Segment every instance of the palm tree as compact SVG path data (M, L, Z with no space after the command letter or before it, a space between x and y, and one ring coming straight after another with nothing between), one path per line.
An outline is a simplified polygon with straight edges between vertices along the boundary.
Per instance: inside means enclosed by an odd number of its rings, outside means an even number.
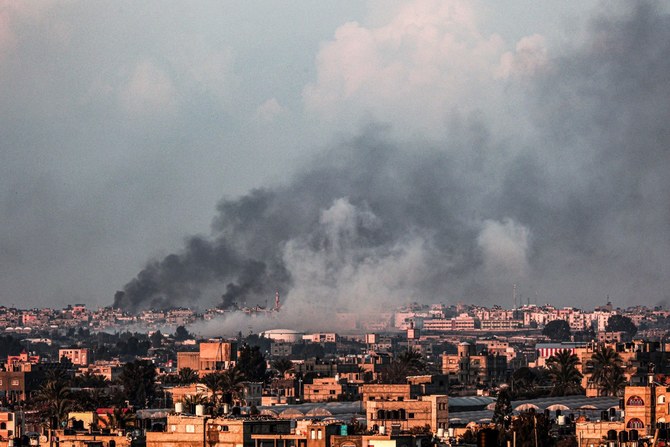
M128 427L135 418L135 415L130 412L128 408L114 407L111 413L107 413L105 418L100 418L101 425L110 430L125 429Z
M591 381L599 387L601 393L607 396L618 396L624 387L626 382L621 356L612 348L603 345L597 350L593 354L587 365L592 369L592 374Z
M397 360L395 360L390 363L386 369L383 374L383 382L391 384L402 384L407 382L407 378L410 374L409 370L407 365Z
M53 430L61 425L61 423L67 419L68 412L72 407L73 402L71 398L71 393L67 382L60 380L47 380L37 391L34 396L34 400L41 416L42 421L48 421L48 427Z
M187 367L186 367L179 370L178 376L177 380L180 385L186 385L194 383L198 381L199 377L197 371Z
M215 407L219 407L223 404L232 404L239 400L243 388L242 383L245 379L240 370L235 367L221 372L210 373L201 378L201 382L212 392L212 402Z
M288 358L284 357L273 361L271 365L273 369L277 370L277 371L283 379L286 375L286 374L294 370L294 364Z
M123 386L127 399L135 406L141 408L146 408L152 401L156 393L156 388L155 384L156 374L155 366L150 361L137 360L125 364L119 377L119 380Z
M384 382L394 384L399 384L406 383L408 375L409 376L420 374L426 372L426 365L420 352L411 348L406 351L402 352L397 358L393 360L385 372L384 377Z
M246 379L243 373L238 368L234 367L227 370L222 373L222 394L225 403L229 403L231 404L240 400L243 388L243 383Z
M200 379L200 383L204 384L212 393L212 402L215 406L220 400L220 396L223 392L223 372L214 372L207 374Z
M90 371L86 371L86 372L80 375L75 377L74 381L75 385L84 388L105 388L109 385L110 381L102 375L96 374Z
M190 413L194 413L196 405L207 405L210 403L208 397L200 393L193 395L186 395L182 400L182 402L186 407Z
M554 385L551 395L555 396L563 396L582 393L584 390L581 385L582 375L576 366L580 364L579 359L574 353L566 349L559 351L548 359L547 364L549 372L549 376Z
M416 374L420 374L426 372L427 367L422 355L420 351L409 348L408 350L403 352L398 356L397 360L402 363L406 365L411 375Z

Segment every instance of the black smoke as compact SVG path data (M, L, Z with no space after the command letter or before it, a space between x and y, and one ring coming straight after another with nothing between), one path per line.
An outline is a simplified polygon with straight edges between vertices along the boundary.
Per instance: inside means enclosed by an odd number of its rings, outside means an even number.
M588 41L573 52L549 61L547 69L524 81L525 102L534 127L530 137L518 142L490 135L487 118L463 118L446 141L429 143L391 142L382 127L373 127L313 159L288 184L254 190L240 198L221 201L210 237L191 237L182 251L149 263L115 298L115 305L131 310L208 302L224 293L224 305L267 301L278 291L300 294L301 300L332 300L332 304L420 300L428 302L467 300L471 302L511 304L512 283L521 282L521 288L544 301L560 301L577 305L594 304L611 295L617 304L661 301L668 298L670 251L670 63L670 19L651 4L642 2L622 16L604 16L593 21ZM355 296L348 301L338 294L342 288ZM383 278L390 265L400 273ZM365 291L372 284L383 288Z

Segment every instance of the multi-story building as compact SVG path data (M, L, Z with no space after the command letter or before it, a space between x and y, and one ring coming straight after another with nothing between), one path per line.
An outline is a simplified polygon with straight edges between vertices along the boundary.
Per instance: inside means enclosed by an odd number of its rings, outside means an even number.
M493 331L507 331L519 329L523 327L523 320L514 320L512 319L508 320L488 319L484 319L480 321L480 327L482 330Z
M457 354L443 354L442 359L442 373L448 375L451 381L465 386L476 385L494 384L505 379L507 372L507 357L502 355L490 354L484 350L478 352L475 346L465 342L459 344Z
M211 372L225 370L235 363L237 358L236 343L219 341L217 342L204 342L199 344L199 350L195 352L177 352L177 369L189 368L199 372L200 376Z
M22 411L12 411L5 409L0 409L0 440L4 441L22 436L25 430L25 426L24 415Z
M317 343L334 343L338 341L338 335L335 333L315 333L303 335L303 340L308 342Z
M392 434L397 434L415 429L421 429L426 428L434 433L439 429L448 429L448 395L429 395L421 396L417 399L373 400L364 401L366 408L367 426L373 428L377 427L380 432L386 432Z
M17 403L25 400L32 391L37 390L44 380L45 372L40 369L30 370L0 371L0 396L4 396L4 399L9 403Z
M624 420L626 429L634 429L639 431L641 435L653 435L659 424L666 424L670 419L670 393L666 387L653 382L650 376L648 384L641 386L626 386L624 393Z
M69 348L65 349L59 349L59 360L65 358L69 360L74 366L87 366L90 361L89 352L89 348Z
M236 418L211 418L203 416L196 416L175 414L167 416L167 423L164 432L154 431L146 432L146 447L190 447L203 446L230 447L256 447L256 442L252 436L257 435L282 435L286 437L291 437L291 421L287 420Z
M305 383L303 387L303 399L308 402L320 402L335 401L343 395L343 386L339 379L334 377L328 377L326 378L315 378L312 383Z

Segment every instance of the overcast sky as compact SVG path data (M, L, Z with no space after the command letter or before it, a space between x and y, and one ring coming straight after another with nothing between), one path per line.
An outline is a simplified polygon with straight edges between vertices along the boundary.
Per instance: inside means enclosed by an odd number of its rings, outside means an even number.
M0 1L0 304L21 306L106 305L148 265L174 252L189 259L189 238L197 234L212 244L224 237L235 245L235 259L258 259L270 250L276 264L265 279L280 282L254 291L257 295L278 288L298 302L336 295L345 308L368 294L394 295L389 301L512 303L512 283L527 296L562 305L593 306L611 296L616 305L661 303L669 297L670 235L667 181L670 74L666 60L670 50L668 16L652 2L639 9L626 3L420 0L414 1L70 1ZM239 238L266 238L276 215L265 212L245 219L268 219L254 235L230 230L236 204L255 188L277 192L273 197L298 196L306 190L326 190L305 214L315 225L283 233L254 254ZM215 303L229 284L243 286L244 269L208 275L177 289L152 291L143 306L157 295L180 293L185 304L195 296L205 304ZM385 200L394 183L375 179L377 151L382 151L386 172L412 168L390 201ZM314 183L312 173L342 172L349 185ZM337 261L318 257L337 244ZM364 240L365 252L358 252L361 234L376 234ZM371 174L375 186L358 182Z

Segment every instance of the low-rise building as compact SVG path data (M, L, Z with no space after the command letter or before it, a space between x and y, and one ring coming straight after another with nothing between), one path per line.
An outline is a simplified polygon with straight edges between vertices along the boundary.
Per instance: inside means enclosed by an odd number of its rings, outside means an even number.
M146 432L146 447L200 447L204 446L219 447L255 447L256 443L251 436L265 434L291 435L291 424L290 420L237 418L211 418L204 416L176 415L168 415L165 431L161 432Z
M21 437L25 430L24 414L20 411L13 411L6 409L0 409L0 441L8 440L17 437Z
M424 429L435 434L438 429L448 429L448 395L430 395L428 396L421 396L417 399L399 400L365 400L367 423L368 428L381 430L380 433L398 434L418 429Z

